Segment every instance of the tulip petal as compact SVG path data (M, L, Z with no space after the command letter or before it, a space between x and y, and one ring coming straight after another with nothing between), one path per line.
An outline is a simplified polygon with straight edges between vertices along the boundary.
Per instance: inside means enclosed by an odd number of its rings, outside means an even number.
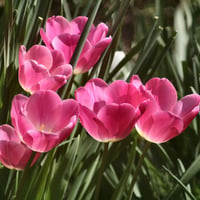
M173 108L176 103L177 99L177 96L176 91L174 87L170 81L164 78L163 79L157 78L152 78L152 79L148 81L145 85L145 88L150 91L154 95L156 100L157 100L161 110L166 110L164 111L170 110Z
M65 61L66 63L70 63L71 58L74 52L76 46L78 42L80 36L78 35L62 34L60 35L59 35L53 39L52 43L53 47L54 48L58 50L62 51L65 57Z
M114 104L109 104L103 107L99 112L97 116L108 130L108 132L104 137L103 135L104 141L117 141L123 139L129 135L135 124L139 116L140 115L136 115L135 110L130 104L119 104L121 105L116 104L112 103Z
M99 141L103 142L101 141L107 140L108 136L108 131L105 127L104 125L91 110L90 111L87 107L80 105L80 113L79 117L80 121L83 126L87 131L95 140Z
M41 152L47 152L57 145L58 145L59 137L57 134L49 133L49 132L33 130L30 130L26 132L23 137L23 141L27 144L28 147L34 151Z
M31 47L28 51L25 56L25 60L33 60L37 62L39 64L44 65L47 69L51 68L51 67L53 63L53 61L52 56L50 51L47 47L40 45L35 45Z
M25 56L26 54L26 49L24 45L21 45L19 49L19 65L23 65Z
M107 89L108 96L110 97L110 102L114 102L119 104L122 103L129 103L133 106L136 107L140 104L142 100L142 96L140 94L139 90L132 84L128 84L124 81L120 80L117 80L109 85Z
M194 118L199 112L200 96L196 94L192 94L184 97L180 100L178 101L173 110L173 114L174 113L182 118L184 123L184 129L189 125Z
M168 112L162 111L153 113L148 117L141 116L141 117L137 122L135 127L139 134L147 140L151 142L158 143L162 143L167 141L174 137L175 137L181 133L183 129L183 123L181 119Z
M91 110L93 110L93 107L96 113L98 112L99 108L96 107L98 105L94 103L97 102L106 102L107 100L107 96L105 91L107 86L107 85L102 79L96 78L95 79L91 79L91 80L87 82L87 84L83 87L78 88L75 92L75 97L78 102L84 106L88 107ZM95 109L94 107L95 106Z
M143 85L141 81L141 80L138 75L133 75L131 78L130 83L133 84L136 88L140 88L139 87L143 86Z
M89 33L89 34L87 38L90 42L93 46L94 45L105 38L108 31L108 26L106 25L107 24L101 23L96 26L98 27L92 26Z
M72 29L71 33L73 34L77 34L80 35L82 33L85 26L87 22L88 18L84 16L79 16L75 18L71 21L70 26L71 24L71 31ZM65 34L67 32L66 30Z
M103 52L110 43L112 40L111 36L106 38L97 43L93 46L87 51L82 51L82 53L75 68L74 72L75 74L84 73L87 71L96 64L100 57Z
M60 75L54 75L56 76L52 76L45 79L43 79L31 88L32 92L35 92L39 90L49 90L56 91L66 83L66 76Z
M52 130L54 132L56 132L64 128L70 123L76 124L78 113L79 115L79 106L77 102L75 100L71 99L66 99L68 100L61 101L63 102L59 104L56 109L58 114L57 115L56 120L55 118L54 126Z
M48 71L45 67L46 66L40 65L36 63L31 60L29 61L30 60L26 61L25 60L24 64L19 66L19 81L22 87L27 91L31 91L32 87L41 80L49 76L49 72Z
M53 16L49 18L48 17L46 24L46 35L48 39L49 37L49 41L52 41L55 36L56 38L56 36L65 32L69 32L70 33L72 31L70 22L68 22L68 20L61 16Z
M51 69L51 70L57 67L58 66L60 66L66 64L65 59L63 52L62 52L58 50L52 50L51 52L53 59L53 63Z
M17 119L19 115L24 115L22 114L23 112L23 108L25 105L28 99L29 98L23 95L19 94L15 96L12 101L11 114L11 118L13 126L18 128L18 127L17 123L18 125Z
M26 166L29 160L32 153L32 152L26 145L22 144L17 135L15 131L11 126L7 125L3 125L1 126L0 127L0 135L4 135L4 138L1 137L0 140L0 161L8 168L12 169L23 170ZM33 165L34 163L40 155L40 154L37 153L32 162Z
M39 92L33 94L29 99L26 105L25 109L27 112L27 118L29 118L38 130L41 130L50 131L54 125L54 123L57 117L57 113L56 111L57 107L61 102L60 98L57 93L54 92L49 90L46 91L44 90L40 91L37 91ZM37 109L37 113L36 111Z

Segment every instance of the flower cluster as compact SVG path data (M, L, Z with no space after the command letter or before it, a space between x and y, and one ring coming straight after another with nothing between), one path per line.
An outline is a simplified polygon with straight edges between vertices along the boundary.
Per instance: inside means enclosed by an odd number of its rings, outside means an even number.
M60 16L48 18L46 25L46 30L41 29L40 34L45 45L35 45L27 51L25 47L21 46L19 50L19 68L18 72L19 82L23 89L31 94L30 97L18 94L13 98L11 109L11 120L13 127L9 125L4 125L0 126L0 160L7 168L24 169L33 151L36 153L31 165L35 162L42 152L47 152L59 144L69 136L79 119L81 124L94 139L101 142L110 142L122 140L129 135L134 127L142 137L152 142L157 143L165 142L178 135L185 129L199 112L200 96L196 94L192 94L184 97L178 101L176 91L171 82L165 78L153 78L143 85L140 79L137 75L133 75L129 83L121 80L114 81L108 85L105 81L99 78L95 78L88 81L84 87L79 87L75 92L75 99L68 99L62 100L56 91L65 84L72 74L85 73L96 64L102 53L112 40L111 36L107 37L108 28L105 24L101 23L95 28L94 24L91 28L76 66L71 66L70 61L87 21L87 17L78 17L70 22Z

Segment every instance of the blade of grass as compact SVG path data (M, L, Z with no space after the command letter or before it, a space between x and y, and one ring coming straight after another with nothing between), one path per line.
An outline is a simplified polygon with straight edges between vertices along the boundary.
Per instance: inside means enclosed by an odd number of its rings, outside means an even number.
M176 182L185 192L189 195L190 199L195 200L196 200L196 199L192 193L188 190L187 186L185 186L183 182L177 177L168 169L164 166L163 167L163 168Z
M132 148L129 156L129 159L126 169L123 174L112 196L112 200L118 200L122 199L122 197L126 187L127 187L128 178L129 178L131 171L134 165L133 164L135 159L136 149L136 144L137 146L136 142L137 142L135 137L132 144Z
M199 155L186 171L183 176L182 176L180 180L183 184L187 184L200 170L200 155ZM181 185L177 184L176 184L174 188L173 186L173 188L169 193L166 199L167 200L171 199L176 192L178 192L179 186Z
M144 45L145 39L142 39L142 40L138 42L138 44L133 47L120 62L111 73L110 73L108 78L107 79L108 82L111 81L111 80L116 74L117 73L121 70L124 66L133 56L137 54L143 45Z
M157 17L154 25L149 35L148 36L144 46L143 50L140 55L137 61L136 60L136 64L132 70L128 78L129 81L132 75L133 74L137 74L139 70L141 70L146 59L151 52L152 49L155 45L157 41L157 40L161 33L163 29L162 27L157 27Z
M72 57L70 63L73 67L73 68L75 67L77 63L82 50L84 46L85 41L89 33L91 27L93 23L97 13L102 0L98 0L87 22L81 35L79 40ZM67 82L70 84L66 84L62 92L61 97L63 99L68 97L70 93L73 78L69 78L71 79Z

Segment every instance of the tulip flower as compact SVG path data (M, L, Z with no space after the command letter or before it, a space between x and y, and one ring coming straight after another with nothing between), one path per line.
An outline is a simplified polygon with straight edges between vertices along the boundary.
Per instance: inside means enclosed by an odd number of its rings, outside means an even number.
M74 99L61 100L57 93L50 90L43 90L36 92L31 96L29 98L20 94L16 95L13 100L11 110L11 115L12 123L15 128L20 139L31 149L35 151L42 152L47 152L60 143L69 136L73 129L77 121L79 111L78 104Z
M0 162L5 166L8 168L12 169L21 170L25 169L26 166L33 152L27 146L21 142L16 133L14 128L8 125L3 125L1 126L0 127ZM33 165L40 155L41 154L37 153L34 158L31 165Z
M133 84L127 83L124 81L118 80L114 82L109 85L101 79L97 78L91 80L83 87L78 88L75 92L75 99L79 102L80 108L80 113L79 117L80 121L83 126L92 137L96 140L102 142L109 142L121 140L130 134L133 128L135 123L141 114L139 106L142 101L142 97L139 91Z
M28 92L33 93L38 90L44 89L47 90L49 89L55 91L64 85L71 75L72 73L72 65L66 64L65 59L63 53L57 50L50 50L46 47L41 45L35 45L26 52L25 46L21 46L19 52L19 82L23 89Z
M82 33L88 18L83 16L77 17L70 22L62 16L54 16L47 19L46 26L46 32L42 29L40 30L40 34L46 46L50 49L57 49L63 52L65 56L66 62L69 63L73 54L79 39ZM84 73L88 71L92 67L94 66L107 46L108 46L112 39L111 37L105 37L108 31L108 27L104 23L100 23L96 28L93 24L90 30L89 34L85 42L82 52L80 56L77 65L73 67L75 67L74 74Z
M135 126L139 134L147 140L154 143L162 143L167 141L177 136L187 128L187 127L199 112L200 96L196 94L192 94L188 95L177 101L177 94L175 89L171 82L165 78L152 78L143 86L141 82L137 80L138 87L143 87L144 92L149 99L150 100L146 103L146 107L143 113L137 122ZM135 85L135 79L130 81Z

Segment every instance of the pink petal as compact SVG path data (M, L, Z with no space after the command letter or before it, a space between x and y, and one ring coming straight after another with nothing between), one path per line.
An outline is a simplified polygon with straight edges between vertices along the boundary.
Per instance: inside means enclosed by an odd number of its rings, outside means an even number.
M56 111L57 107L61 102L61 100L57 93L54 92L49 90L40 90L42 91L38 91L31 96L28 101L25 109L27 113L26 114L27 118L34 124L38 131L39 130L51 131L55 123L55 121L57 117L57 113Z
M79 112L79 106L77 102L75 100L71 99L68 99L61 102L57 107L57 118L55 120L54 124L55 124L52 131L55 132L56 132L66 127L70 124L72 123L72 126L70 127L74 127L77 121Z
M56 75L43 79L40 81L35 85L31 88L32 92L32 93L37 91L40 90L49 90L56 91L60 88L66 83L67 77L63 75Z
M26 53L26 49L25 46L21 45L19 49L19 65L23 65Z
M63 52L62 52L58 50L52 50L51 52L53 59L53 63L51 69L52 71L52 69L58 67L56 66L60 66L66 64L65 59Z
M43 41L47 48L50 48L48 49L53 50L53 46L52 45L50 40L49 42L49 39L46 34L44 30L42 29L40 29L40 35Z
M90 135L92 137L96 140L99 141L105 141L103 140L107 139L108 130L107 130L102 122L97 118L96 114L87 108L88 107L82 106L80 104L80 113L79 117L80 121L83 126L87 131Z
M31 61L25 61L24 64L19 66L19 70L18 72L19 76L19 80L20 84L24 89L25 90L32 93L32 87L36 84L41 80L49 76L49 73L45 66L41 65L38 64L30 60Z
M98 42L105 38L108 31L108 26L106 24L102 23L101 23L96 26L98 27L92 27L89 34L87 39L89 40L92 45L94 45Z
M183 119L184 124L184 128L182 129L185 129L191 122L199 112L200 98L200 96L196 94L192 94L184 97L176 103L175 108L174 106L173 113L174 113L178 116Z
M80 36L78 35L62 34L54 38L52 42L53 48L58 50L62 51L65 57L65 61L66 63L70 63L71 58L74 52L76 46L78 42Z
M23 139L25 143L26 143L28 147L34 151L41 152L47 152L57 145L58 145L59 137L57 134L55 134L47 132L42 132L35 130L30 130L24 134L24 135Z
M50 42L52 41L54 37L63 33L71 33L72 30L70 22L68 22L68 20L61 16L53 16L49 18L48 17L46 24L46 35Z
M82 33L85 26L87 22L88 18L84 16L79 16L75 18L70 22L71 28L71 29L72 32L70 33L80 35Z
M103 52L110 43L112 40L112 38L110 37L108 38L106 38L90 48L87 52L85 51L81 51L84 53L82 53L76 66L74 72L75 74L84 73L86 72L92 67L96 64L100 57Z
M113 102L120 104L121 103L129 103L135 107L137 107L142 101L143 96L142 95L138 89L132 84L128 84L127 82L121 80L117 80L110 84L107 89L108 96L110 97L110 101Z
M108 104L101 109L98 114L98 119L100 119L104 125L108 130L107 134L103 136L105 142L106 141L117 141L122 139L128 136L133 128L139 116L140 115L136 114L135 109L129 104L119 104L121 105L115 104Z
M4 124L5 125L1 125L0 128L0 141L12 141L18 143L20 143L20 139L18 138L14 128L8 125Z
M171 110L174 106L175 105L177 100L177 96L176 91L174 87L170 81L164 78L163 79L157 78L152 78L152 79L148 81L145 85L145 88L151 92L154 96L157 101L160 107L160 109L167 111L167 110Z
M53 63L53 59L50 51L47 47L40 45L35 45L30 48L25 56L25 60L33 60L37 62L39 64L43 65L48 69L50 69Z
M6 136L7 139L0 138L0 161L7 167L12 169L23 170L28 162L32 153L33 152L29 149L23 144L21 142L17 136L15 129L8 125L3 125L1 126L0 127L0 135L2 135ZM39 156L39 154L36 154L36 155L32 163L33 165Z
M133 75L131 78L130 83L132 84L137 88L141 87L139 86L143 86L143 85L138 75Z
M54 75L61 75L65 76L66 81L68 79L69 79L72 74L72 66L69 64L64 64L66 65L62 65L55 68L50 71L51 74Z
M136 124L136 129L140 135L150 142L158 143L162 143L167 141L178 135L182 132L183 128L183 124L181 119L175 116L168 112L162 111L160 112L155 112L150 115L147 117L144 116L144 115L140 117Z
M6 142L0 141L0 162L8 168L13 169L19 170L23 170L25 167L31 154L31 150L29 149L27 152L27 148L21 144L12 142Z
M16 124L18 124L17 120L19 115L22 115L23 111L23 109L26 103L27 103L28 97L27 97L23 95L19 94L15 96L14 97L12 101L11 112L11 117L12 123L15 128L19 126Z
M87 107L92 110L94 109L96 113L97 113L99 109L94 108L96 102L105 102L107 99L107 95L105 91L107 86L107 85L102 79L96 78L97 79L92 79L86 83L85 87L81 87L76 90L75 93L75 97L78 102L83 105Z

